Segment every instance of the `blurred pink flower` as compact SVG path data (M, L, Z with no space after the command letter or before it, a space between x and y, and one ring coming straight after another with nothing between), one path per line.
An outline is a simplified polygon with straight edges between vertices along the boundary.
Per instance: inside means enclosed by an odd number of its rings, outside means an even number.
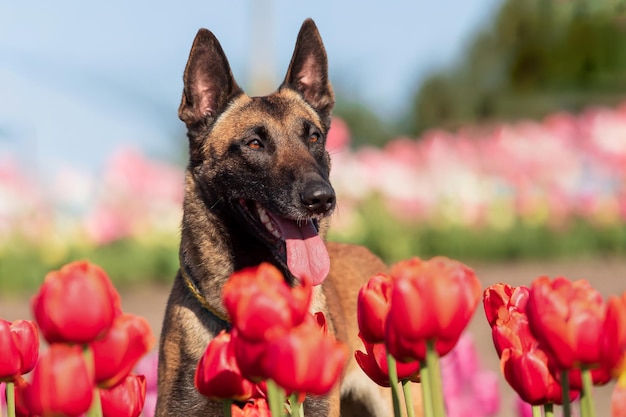
M349 146L350 142L350 131L348 125L341 118L337 117L332 118L331 126L326 139L326 148L328 152L332 155L337 152L342 151Z
M448 417L485 417L494 416L498 413L500 406L500 395L498 383L498 375L494 372L482 369L474 341L470 333L464 332L454 349L446 356L441 359L441 368L444 392Z
M134 369L133 373L139 375L144 375L146 379L146 397L143 410L141 416L144 417L154 417L156 405L157 393L157 384L158 352L156 349L143 356Z
M171 225L169 233L175 233L179 219L183 196L183 169L147 158L140 152L131 148L120 148L111 158L107 164L96 200L84 220L84 227L88 238L94 243L102 245L126 237L141 236L161 229L166 225Z
M562 229L581 218L601 227L607 227L626 220L626 102L614 107L591 107L579 113L556 112L539 121L522 120L517 122L462 126L454 132L434 128L417 138L393 137L383 148L367 146L351 151L349 126L340 118L333 119L326 146L333 160L331 178L340 202L339 213L347 224L364 227L350 211L359 211L360 204L374 197L381 198L391 215L403 221L416 224L425 222L442 227L512 227L518 220L525 224ZM10 155L0 154L0 244L15 235L37 244L83 235L93 244L103 245L123 238L154 235L175 236L180 221L184 184L184 168L150 158L137 149L125 147L117 150L109 159L100 177L85 175L68 167L62 168L50 184L41 178L31 178L31 172ZM350 227L344 227L345 233L355 233Z
M524 401L518 396L516 395L514 400L515 402L515 408L517 411L517 416L520 417L532 417L532 406L528 403Z
M0 414L4 415L3 414L6 407L6 397L5 392L6 394L6 385L3 381L1 384L0 382Z

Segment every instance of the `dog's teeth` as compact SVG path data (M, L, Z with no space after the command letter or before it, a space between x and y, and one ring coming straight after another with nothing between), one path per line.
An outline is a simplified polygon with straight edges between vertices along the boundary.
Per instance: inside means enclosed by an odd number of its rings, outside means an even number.
M271 223L267 225L266 224L267 229L276 239L280 239L280 233L275 229L274 228Z
M261 222L266 228L275 238L280 239L281 237L280 233L276 230L266 210L262 207L257 204L256 207L258 216Z
M270 222L270 219L266 211L266 210L263 209L259 207L257 208L257 212L262 223L265 224L266 224Z

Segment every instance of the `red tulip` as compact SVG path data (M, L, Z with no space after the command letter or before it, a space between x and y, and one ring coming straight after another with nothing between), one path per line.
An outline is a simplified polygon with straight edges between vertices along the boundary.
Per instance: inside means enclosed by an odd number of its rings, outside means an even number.
M38 363L33 370L31 383L24 390L24 400L31 413L44 416L63 415L70 417L78 416L85 412L89 409L92 402L94 387L94 378L93 371L85 361L80 345L52 344L47 351L41 354Z
M287 333L268 342L267 350L264 357L265 369L269 371L268 377L272 379L288 392L309 393L316 395L322 395L328 393L335 384L344 370L348 355L347 347L333 337L324 333L312 316L301 324L293 328Z
M92 343L91 346L94 358L96 383L103 388L109 388L119 383L130 373L141 357L151 350L155 343L155 338L146 319L132 314L124 313L116 317L105 337Z
M35 414L31 413L28 408L25 401L24 397L24 393L29 384L21 375L14 380L15 388L15 409L16 417L35 417ZM5 405L0 402L1 407ZM1 386L0 392L2 392L1 387Z
M237 328L231 329L231 343L236 361L241 373L245 378L257 383L269 378L270 370L265 368L266 363L265 358L268 344L266 340L252 341L247 339L241 335Z
M382 387L390 387L389 370L387 362L386 349L384 343L373 344L365 341L361 335L359 335L366 349L365 353L359 350L355 351L355 358L358 364L370 379ZM419 362L415 362L405 363L396 361L397 376L399 381L406 380L410 380L416 382L420 382L419 373Z
M286 282L281 272L275 267L268 263L263 263L256 267L250 267L234 273L224 287L223 292L224 304L234 326L242 336L249 340L262 340L270 337L275 333L282 333L301 323L307 315L312 295L312 284L310 280L304 278L301 285L291 288Z
M99 267L87 261L69 263L59 270L48 273L39 291L32 299L32 307L35 319L45 339L50 343L62 342L69 343L89 343L104 336L110 327L115 317L120 311L120 297L105 272Z
M13 381L20 375L30 372L37 362L39 349L39 339L37 327L33 322L25 320L17 320L12 323L4 320L0 319L0 381Z
M144 375L138 375L128 374L120 383L109 389L100 389L100 395L103 417L138 417L141 413L144 405L146 394L146 381Z
M528 350L521 350L513 348L507 348L502 352L501 361L501 369L506 380L524 401L534 405L542 405L550 402L551 403L562 404L562 392L560 384L550 372L548 364L548 357L544 351L538 348L532 348ZM571 391L574 399L577 395L576 391Z
M488 323L493 327L498 319L505 320L510 311L525 311L526 303L529 296L529 289L523 286L517 287L513 287L507 284L498 283L489 287L483 292L483 304Z
M539 341L531 334L527 316L525 312L530 291L525 287L511 287L505 284L497 284L486 289L483 298L486 315L491 325L494 345L501 360L501 370L510 386L515 390L524 401L534 405L540 405L549 402L562 403L562 392L559 380L552 373L554 366L546 353L541 347ZM578 392L572 391L574 399Z
M557 277L552 281L547 277L543 276L535 280L532 285L526 310L531 331L541 344L543 349L553 358L560 369L566 369L578 368L582 365L597 366L601 360L601 339L606 307L599 292L591 287L587 281L581 280L572 282L562 277Z
M490 326L494 325L499 313L500 309L504 308L508 310L508 306L514 287L507 284L499 283L494 285L493 285L484 290L483 295L483 305L488 322Z
M525 310L529 294L528 288L524 287L512 287L505 284L497 284L488 288L484 291L483 300L486 315L492 328L492 336L495 348L500 358L504 349L513 348L519 350L528 351L536 347L539 344L530 331Z
M390 303L391 291L393 280L390 275L379 273L371 278L359 291L357 301L357 315L359 328L362 339L370 343L380 343L384 342L385 335L384 326L387 314L390 307Z
M268 405L266 400L262 398L256 398L256 399L246 402L243 408L242 408L234 402L231 407L231 411L232 417L271 417L271 413Z
M603 366L611 370L616 374L620 368L626 367L626 292L624 292L621 297L614 296L610 297L607 303L607 308L603 330L602 350Z
M203 395L215 400L232 399L239 401L244 401L250 398L255 391L255 385L251 382L243 377L235 359L233 346L231 343L231 334L223 331L209 343L205 352L201 358L198 364L195 375L195 385L197 390Z
M531 335L526 314L514 308L510 311L502 308L499 314L500 318L496 319L492 328L493 341L501 361L501 370L510 386L516 391L523 400L534 405L544 404L548 402L562 402L561 397L562 393L560 385L551 373L548 358L545 352L539 348L539 342Z
M392 268L391 274L395 279L391 295L391 307L386 319L385 328L386 335L385 342L389 351L396 359L405 362L425 359L426 341L434 341L436 350L440 356L447 354L454 346L471 318L480 300L481 291L480 283L471 269L459 262L442 257L437 257L427 261L416 258L399 263Z

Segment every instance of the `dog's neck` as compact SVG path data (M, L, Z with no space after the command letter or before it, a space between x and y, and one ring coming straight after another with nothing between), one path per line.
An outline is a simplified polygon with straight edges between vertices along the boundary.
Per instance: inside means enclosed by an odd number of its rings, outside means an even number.
M255 239L233 218L228 216L228 209L225 202L204 194L189 172L186 179L186 192L183 207L182 233L180 249L182 267L184 262L188 274L193 280L199 291L209 304L225 316L221 302L222 288L225 283L232 273L245 267L257 265L262 262L271 260L271 251Z

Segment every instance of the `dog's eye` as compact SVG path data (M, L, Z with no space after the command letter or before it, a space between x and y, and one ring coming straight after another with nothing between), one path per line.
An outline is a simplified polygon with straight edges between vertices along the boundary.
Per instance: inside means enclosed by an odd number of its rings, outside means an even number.
M264 148L264 146L260 140L256 139L253 139L248 142L247 141L247 146L252 149L254 149L256 150Z
M314 132L315 133L311 133L309 137L309 142L312 143L316 143L320 140L320 136L318 133Z

